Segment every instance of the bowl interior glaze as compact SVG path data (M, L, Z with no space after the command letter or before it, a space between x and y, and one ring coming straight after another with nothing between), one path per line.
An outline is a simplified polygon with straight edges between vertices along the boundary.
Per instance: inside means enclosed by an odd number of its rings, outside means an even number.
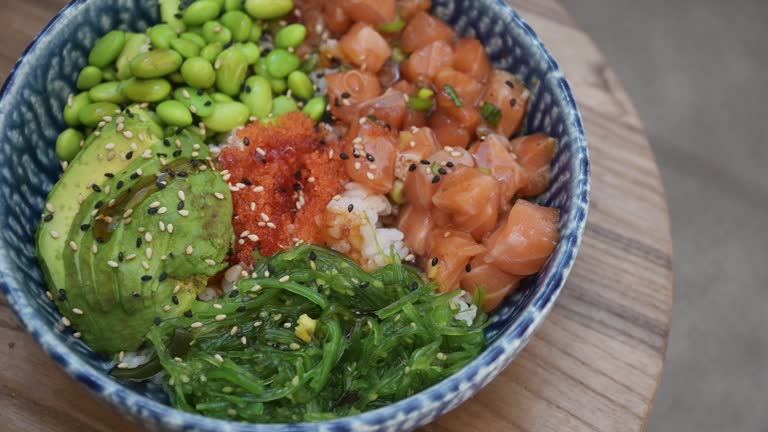
M65 8L39 35L22 56L2 90L0 102L0 188L0 288L27 329L51 357L75 379L152 428L191 431L408 430L431 421L465 401L494 378L520 352L552 306L574 262L585 223L589 199L589 159L582 123L569 87L560 70L529 26L502 0L434 0L433 12L456 28L461 35L480 38L486 46L495 65L515 73L529 85L533 95L525 125L525 133L544 132L558 139L559 145L553 167L554 185L537 201L561 209L561 242L541 274L524 282L522 289L495 312L487 334L491 343L483 354L458 374L420 394L390 406L350 418L309 425L250 425L209 419L176 411L165 405L165 396L156 386L115 381L108 375L109 365L63 327L56 306L48 300L34 250L34 234L49 190L62 173L53 148L58 133L66 127L61 113L69 95L76 93L75 83L79 70L86 65L89 49L100 36L113 29L139 31L159 21L157 0L77 0Z

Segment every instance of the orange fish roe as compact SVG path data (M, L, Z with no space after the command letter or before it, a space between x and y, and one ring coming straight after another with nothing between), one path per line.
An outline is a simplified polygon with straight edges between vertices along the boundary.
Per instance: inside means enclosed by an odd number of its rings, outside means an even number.
M219 158L224 168L229 171L229 184L238 191L233 190L234 217L233 224L238 237L235 261L249 265L253 263L253 251L258 250L262 255L269 256L296 245L300 241L308 243L321 243L316 220L334 196L342 192L344 184L349 180L346 173L336 144L327 144L320 139L311 119L300 113L291 113L282 117L274 124L252 123L237 133L244 145L224 148Z

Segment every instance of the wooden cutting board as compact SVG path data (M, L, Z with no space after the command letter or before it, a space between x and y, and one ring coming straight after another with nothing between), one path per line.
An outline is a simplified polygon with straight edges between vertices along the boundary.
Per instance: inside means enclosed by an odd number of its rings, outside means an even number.
M620 83L596 46L555 0L511 0L556 56L571 84L585 120L593 164L592 206L584 242L575 268L553 312L527 348L501 376L469 402L424 429L428 431L602 431L636 431L644 429L660 379L669 333L673 297L671 240L665 194L655 161L640 119ZM58 368L25 332L4 300L0 299L0 431L78 432L141 431L141 427L124 418L85 391ZM5 79L17 57L40 29L67 2L63 0L1 0L0 13L0 79Z

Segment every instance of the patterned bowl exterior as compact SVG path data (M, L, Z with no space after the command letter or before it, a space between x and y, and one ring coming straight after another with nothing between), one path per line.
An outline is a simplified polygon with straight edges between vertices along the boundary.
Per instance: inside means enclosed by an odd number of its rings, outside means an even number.
M34 253L34 233L48 192L61 173L53 147L58 132L65 128L61 112L68 95L75 92L74 85L79 69L86 65L89 48L99 36L114 28L138 31L159 20L157 0L75 0L52 20L24 53L3 88L0 98L0 195L0 288L30 333L67 373L115 406L155 430L229 432L234 431L404 431L424 425L460 405L495 378L525 346L554 303L575 260L586 220L589 198L589 157L581 119L568 84L556 63L531 28L502 0L433 0L434 12L464 35L477 37L484 42L495 64L520 76L531 88L533 96L526 124L526 132L544 132L560 140L554 164L554 185L538 201L562 210L561 242L543 271L496 311L488 333L490 344L481 356L457 374L415 396L389 406L357 416L315 424L281 425L259 425L223 421L181 412L166 405L159 389L121 382L108 376L108 364L61 326L57 310L44 294L46 289Z

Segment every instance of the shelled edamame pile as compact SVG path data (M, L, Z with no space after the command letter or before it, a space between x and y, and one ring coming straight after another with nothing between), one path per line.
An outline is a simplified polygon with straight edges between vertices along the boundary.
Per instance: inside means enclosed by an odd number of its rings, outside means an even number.
M68 127L56 140L56 153L62 162L71 162L86 143L84 139L109 118L132 106L151 109L152 116L163 126L176 127L196 126L214 143L217 137L254 120L275 119L286 113L302 110L317 122L324 116L327 102L323 95L317 95L317 87L309 75L316 66L316 56L299 57L295 51L307 38L307 28L301 23L288 24L280 19L294 10L293 0L198 0L183 8L182 0L160 0L162 22L139 34L115 29L96 42L88 57L88 65L81 70L77 79L78 93L70 96L64 109L64 119Z

